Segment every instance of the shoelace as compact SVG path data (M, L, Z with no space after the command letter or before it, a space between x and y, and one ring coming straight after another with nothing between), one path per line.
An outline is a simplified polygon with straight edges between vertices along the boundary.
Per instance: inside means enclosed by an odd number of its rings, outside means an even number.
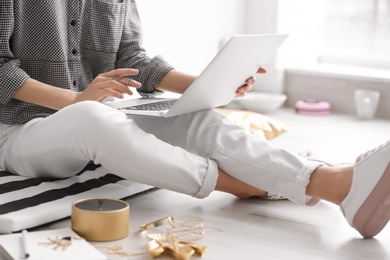
M360 162L360 161L374 153L384 147L388 145L389 143L390 145L390 140L386 142L387 143L382 144L379 146L364 153L358 156L355 162L356 163Z

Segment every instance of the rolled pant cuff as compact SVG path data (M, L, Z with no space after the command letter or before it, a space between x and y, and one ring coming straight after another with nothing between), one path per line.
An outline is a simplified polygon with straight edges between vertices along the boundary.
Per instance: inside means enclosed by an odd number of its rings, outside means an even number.
M320 202L321 201L320 199L309 196L306 195L306 190L307 186L310 182L310 178L312 173L319 167L325 164L320 162L314 161L309 161L302 169L297 176L295 182L296 182L294 198L290 200L292 200L300 205L308 207L313 207L317 206Z
M201 188L198 192L198 193L194 195L194 197L199 198L203 198L208 197L211 192L215 190L216 185L218 177L218 166L215 160L208 159L208 163L209 167L208 168Z

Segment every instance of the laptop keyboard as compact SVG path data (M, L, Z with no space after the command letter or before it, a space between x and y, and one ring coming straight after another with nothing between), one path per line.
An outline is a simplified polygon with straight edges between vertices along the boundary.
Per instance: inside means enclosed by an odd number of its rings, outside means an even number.
M151 103L134 106L127 107L124 109L131 110L141 110L156 111L160 111L170 109L177 100L166 100L162 101L156 102Z

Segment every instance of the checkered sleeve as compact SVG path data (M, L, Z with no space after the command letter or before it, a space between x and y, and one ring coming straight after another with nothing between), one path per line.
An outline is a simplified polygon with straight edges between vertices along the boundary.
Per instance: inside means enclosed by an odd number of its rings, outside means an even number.
M14 94L16 92L29 76L20 67L20 60L15 59L10 47L10 40L13 29L14 29L13 4L11 0L2 0L0 11L0 17L3 17L0 21L0 104L4 104L8 103Z
M126 9L125 23L120 47L117 56L116 68L135 68L139 70L139 74L134 79L142 83L142 87L138 90L142 96L153 96L163 93L154 88L170 69L174 68L160 56L158 56L151 58L147 55L145 50L142 46L142 28L140 19L135 0L130 0L126 6L127 10Z

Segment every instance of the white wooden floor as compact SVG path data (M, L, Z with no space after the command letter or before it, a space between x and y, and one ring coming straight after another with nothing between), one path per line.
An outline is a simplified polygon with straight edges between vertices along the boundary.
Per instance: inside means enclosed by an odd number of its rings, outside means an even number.
M315 208L304 208L287 201L269 201L257 199L240 200L229 194L214 192L208 198L201 200L165 190L156 190L128 199L131 208L129 237L121 240L104 243L92 243L98 245L123 245L128 252L144 251L148 240L143 233L138 232L139 225L170 215L177 218L182 217L198 218L204 221L207 233L199 241L207 246L208 250L202 258L194 257L192 259L228 260L233 259L296 259L390 259L390 224L373 239L362 239L358 233L348 225L337 206L324 202ZM311 152L316 156L338 162L352 162L357 155L390 139L390 121L379 120L361 121L352 116L336 115L321 117L298 116L291 110L283 109L269 115L286 124L290 131L272 141L297 153ZM51 229L70 226L70 220L68 219L42 227ZM127 258L136 260L153 259L148 254ZM165 232L165 227L160 227L157 232ZM124 259L121 257L110 256L110 259ZM166 257L161 257L157 259L173 259Z
M206 228L206 232L203 238L198 241L207 246L208 250L201 259L223 260L232 259L364 259L390 259L390 229L389 225L375 239L362 239L359 234L348 225L337 207L324 202L314 209L303 208L288 201L269 201L258 199L239 200L228 194L216 192L207 198L202 200L197 199L165 190L156 190L127 200L131 204L130 223L130 235L125 239L103 243L92 243L96 245L121 245L129 252L133 253L145 250L148 240L143 233L138 232L139 225L167 216L196 218L204 221ZM70 221L66 220L58 223L52 224L47 228L70 227ZM153 259L148 254L129 258L138 260L147 259ZM166 232L165 227L160 227L157 232ZM111 255L111 259L123 259ZM164 256L157 259L172 259ZM192 259L200 259L198 256Z

